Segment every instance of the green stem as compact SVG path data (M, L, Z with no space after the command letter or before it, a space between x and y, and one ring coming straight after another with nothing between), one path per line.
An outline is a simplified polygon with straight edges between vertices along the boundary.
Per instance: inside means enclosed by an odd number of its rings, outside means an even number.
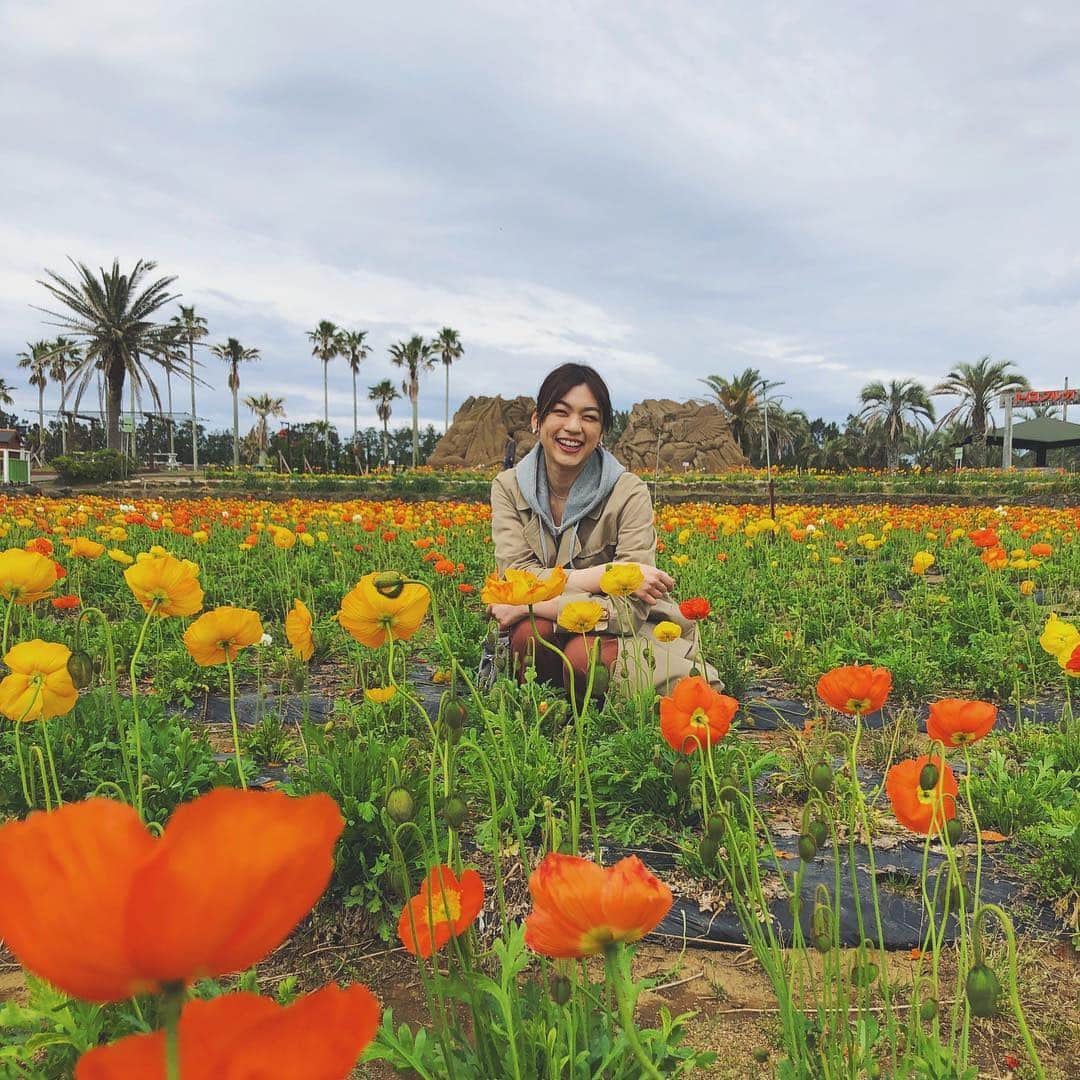
M234 749L238 776L242 790L246 791L247 787L240 747L238 721L235 706L235 678L231 658L226 647L226 664L228 676L229 692L229 707Z
M2 641L2 645L0 645L0 655L5 656L8 650L8 641L11 618L15 600L14 593L8 599L3 622Z
M605 953L605 957L609 984L614 990L619 1009L620 1022L625 1036L645 1075L653 1080L662 1080L662 1076L646 1053L640 1042L634 1020L634 995L631 987L627 985L629 981L625 950L622 945L608 948Z
M180 986L166 990L163 1003L165 1039L165 1068L167 1080L181 1080L181 1067L179 1022L184 1000L184 988Z
M138 712L137 663L149 624L161 601L154 599L143 622L129 666L129 674L134 728L135 734L136 766L135 806L141 820L145 820L144 815L141 725Z
M41 727L49 768L56 797L56 804L58 807L63 805L63 800L61 794L54 757L48 730L48 725L47 721L42 721Z

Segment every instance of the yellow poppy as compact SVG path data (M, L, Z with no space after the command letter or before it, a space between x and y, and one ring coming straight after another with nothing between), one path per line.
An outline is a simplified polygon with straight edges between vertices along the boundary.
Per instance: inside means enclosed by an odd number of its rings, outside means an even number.
M632 595L642 584L644 580L644 574L638 563L610 564L600 580L600 588L607 595L615 597L626 597Z
M1030 596L1035 592L1036 588L1035 580L1027 579L1020 582L1018 588L1021 595Z
M49 596L57 580L57 571L54 561L38 553L17 548L13 548L0 552L0 595L6 600L14 599L15 604L25 605Z
M182 637L193 660L200 666L215 666L235 659L241 648L259 643L263 636L263 630L259 614L253 610L224 606L204 613L189 626Z
M125 570L124 576L136 599L148 613L157 600L155 614L160 617L192 615L202 609L204 593L198 581L199 567L189 560L179 560L164 551L159 555L140 554L135 563Z
M96 559L106 551L104 545L85 537L80 536L69 542L69 548L70 554L75 557L91 560Z
M356 587L343 597L338 615L339 624L358 642L372 648L382 646L390 637L394 640L407 640L412 637L422 622L430 603L430 593L424 585L387 582L391 575L372 573L361 578Z
M385 687L373 687L365 689L364 694L366 699L374 703L383 704L391 700L396 695L396 687L392 685Z
M1039 639L1041 647L1050 655L1057 657L1063 654L1069 655L1080 643L1080 631L1073 625L1062 620L1055 614L1051 613Z
M935 556L931 553L927 551L918 551L913 555L911 568L912 572L918 575L923 575L927 569L936 562Z
M4 662L11 671L0 683L0 713L13 721L45 720L67 714L74 706L79 696L66 666L72 653L65 645L34 639L14 646L4 657Z
M107 552L108 557L113 561L121 565L126 566L131 565L134 561L133 557L122 550L114 547Z
M573 601L565 604L559 614L557 621L560 627L572 633L587 633L593 630L599 621L606 616L606 612L602 605L593 601Z
M653 630L653 636L657 641L665 643L671 642L679 639L682 634L682 630L676 623L667 620L657 623Z
M555 598L563 593L566 583L566 573L562 567L555 567L545 580L528 571L508 569L501 579L496 575L489 575L481 592L481 599L488 604L503 604L519 606L530 606Z
M288 529L283 527L273 529L273 542L275 547L281 550L288 550L295 546L297 538L295 533Z
M295 598L293 608L287 615L285 621L285 632L287 639L301 660L306 661L310 660L314 652L314 646L312 634L312 616L310 611L301 600Z

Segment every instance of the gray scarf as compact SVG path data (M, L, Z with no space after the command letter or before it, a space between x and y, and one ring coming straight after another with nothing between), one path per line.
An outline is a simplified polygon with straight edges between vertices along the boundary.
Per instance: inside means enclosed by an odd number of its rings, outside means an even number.
M593 452L572 485L560 525L556 526L552 518L546 468L542 445L538 442L515 467L515 475L523 497L542 522L540 531L541 553L545 565L547 561L545 530L551 534L557 545L562 534L572 528L575 538L579 522L609 496L624 468L611 453L600 446Z

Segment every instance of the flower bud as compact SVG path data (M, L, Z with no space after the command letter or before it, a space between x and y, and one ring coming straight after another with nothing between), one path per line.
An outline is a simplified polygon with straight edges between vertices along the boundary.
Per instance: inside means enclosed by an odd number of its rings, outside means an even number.
M955 846L961 841L963 834L963 828L958 818L952 818L947 821L945 828L948 841L951 846Z
M684 795L689 788L692 778L692 770L689 760L685 757L680 757L676 761L673 768L673 783L676 791Z
M919 1011L921 1021L928 1022L934 1019L938 1012L938 1002L933 997L924 1001L920 1004Z
M810 862L817 856L818 848L813 836L808 833L804 833L799 837L797 848L800 859L804 862Z
M593 673L592 692L595 697L603 696L608 690L610 683L610 669L602 662L598 662L595 667ZM585 685L587 685L587 676L585 676Z
M467 817L467 808L465 802L458 795L452 795L447 798L444 807L444 818L449 826L454 829L459 829Z
M861 987L866 987L872 984L878 977L879 969L877 965L869 961L864 963L853 963L851 971L851 977L854 984Z
M940 777L940 772L936 765L931 762L926 764L920 772L919 779L919 787L924 791L931 791L936 788Z
M464 705L458 698L451 697L444 704L442 714L443 721L450 730L460 732L468 715Z
M994 972L984 964L975 964L968 974L965 985L966 996L972 1015L983 1019L996 1015L998 998L1001 992L1000 982Z
M814 948L821 953L829 952L833 944L832 921L832 915L828 906L817 902L813 909L811 917L811 938Z
M389 599L394 599L400 596L405 584L405 578L397 571L388 571L376 575L373 580L373 585L377 592Z
M412 820L415 812L415 805L413 797L408 790L403 787L395 787L388 794L386 803L387 813L395 823L402 824Z
M712 868L716 863L719 847L718 842L707 835L700 841L699 852L702 863L707 868Z
M82 690L89 686L93 678L93 663L91 658L85 650L78 650L71 653L67 661L67 670L73 684L77 689Z
M823 761L820 761L812 767L810 778L811 785L818 791L823 794L827 793L832 787L833 781L833 771L829 764Z
M807 826L807 833L812 837L819 850L827 843L829 836L829 832L828 827L824 821L815 818L810 821Z
M725 818L720 814L713 813L708 820L706 830L707 836L711 839L718 842L723 839L725 830Z
M570 1000L572 993L572 987L570 981L566 976L556 974L551 978L549 986L550 996L555 1003L560 1006L565 1006Z

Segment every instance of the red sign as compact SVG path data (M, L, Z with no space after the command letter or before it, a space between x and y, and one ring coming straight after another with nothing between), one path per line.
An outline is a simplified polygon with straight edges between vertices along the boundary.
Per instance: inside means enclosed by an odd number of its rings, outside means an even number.
M1025 405L1052 404L1062 404L1080 401L1080 389L1074 388L1060 390L1036 390L1015 392L1012 396L1014 406Z

